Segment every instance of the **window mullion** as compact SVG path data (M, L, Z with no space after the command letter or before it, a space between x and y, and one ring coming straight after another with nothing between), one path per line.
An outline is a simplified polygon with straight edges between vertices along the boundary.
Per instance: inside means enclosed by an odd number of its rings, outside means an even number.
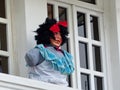
M90 78L91 88L90 86L91 89L89 90L95 90L94 86L95 88L94 79L94 73L91 73Z
M94 81L94 75L93 71L94 73L93 68L94 68L93 65L93 59L92 55L93 57L92 52L92 43L91 36L92 38L91 34L90 21L90 13L87 13L86 16L86 20L87 24L86 22L88 34L88 42L89 40L88 45L88 52L89 62L90 76L90 87L91 89L89 90L95 90L95 89L94 86L95 88Z
M89 57L88 55L89 59L89 63L90 67L89 65L91 71L92 69L93 71L93 64L92 51L92 42L91 37L90 24L90 14L88 12L86 15L86 20L87 24L86 22L88 34L88 53Z

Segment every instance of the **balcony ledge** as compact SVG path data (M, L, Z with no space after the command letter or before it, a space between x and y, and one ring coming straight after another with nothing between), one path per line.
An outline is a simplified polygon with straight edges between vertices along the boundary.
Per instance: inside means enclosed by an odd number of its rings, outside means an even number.
M56 85L51 84L39 81L33 80L30 79L17 76L10 75L6 74L0 73L0 90L79 90L77 89L72 88L68 87L67 87Z

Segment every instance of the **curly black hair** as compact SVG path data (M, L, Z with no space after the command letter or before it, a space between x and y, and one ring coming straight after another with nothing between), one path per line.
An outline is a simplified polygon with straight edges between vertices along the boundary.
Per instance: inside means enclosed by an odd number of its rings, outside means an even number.
M49 45L50 43L50 38L51 38L55 39L54 34L51 30L49 30L51 26L52 26L58 22L54 19L52 19L46 18L45 22L43 24L39 25L39 28L35 31L37 34L36 36L35 34L35 39L37 43L38 44ZM66 27L59 25L61 36L62 37L62 41L61 45L62 45L68 40L67 35L68 37L68 32L67 27Z

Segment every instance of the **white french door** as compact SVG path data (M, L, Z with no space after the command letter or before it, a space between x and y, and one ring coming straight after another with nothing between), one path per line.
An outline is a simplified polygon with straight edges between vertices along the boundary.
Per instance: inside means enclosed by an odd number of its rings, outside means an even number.
M105 58L104 39L103 22L102 17L102 13L98 12L97 12L83 8L78 7L74 6L73 9L74 16L73 17L74 24L75 48L76 62L77 72L78 88L80 88L82 90L107 90L106 87L106 70L105 65L106 63Z

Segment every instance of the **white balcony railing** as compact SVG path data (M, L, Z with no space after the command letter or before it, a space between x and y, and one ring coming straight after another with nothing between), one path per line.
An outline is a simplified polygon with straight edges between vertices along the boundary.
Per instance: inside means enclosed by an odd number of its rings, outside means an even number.
M70 87L65 87L57 85L50 84L34 80L32 80L25 78L11 75L0 73L0 90L76 90L78 89L68 88Z

